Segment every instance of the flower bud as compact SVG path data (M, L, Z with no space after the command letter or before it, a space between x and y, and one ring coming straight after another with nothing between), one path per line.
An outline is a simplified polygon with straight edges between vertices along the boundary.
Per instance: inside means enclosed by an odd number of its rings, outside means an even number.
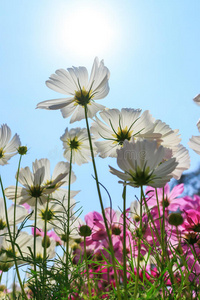
M51 243L50 239L48 235L46 235L46 248L48 248L49 247ZM45 236L42 241L42 247L45 247Z
M19 146L18 150L17 150L20 155L25 155L26 154L28 150L26 146Z
M79 232L80 236L86 237L91 235L92 231L90 227L87 225L83 225L79 228Z
M169 224L172 225L176 226L176 227L183 224L184 219L183 218L181 214L182 213L174 212L170 214L168 220Z

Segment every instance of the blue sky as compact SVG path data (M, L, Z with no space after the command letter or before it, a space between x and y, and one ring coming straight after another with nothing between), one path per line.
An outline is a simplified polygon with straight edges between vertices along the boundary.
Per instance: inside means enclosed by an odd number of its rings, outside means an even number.
M160 119L170 125L171 129L179 129L182 137L182 144L188 148L187 143L192 135L198 135L196 124L200 116L200 108L192 100L200 91L200 41L199 37L200 27L199 17L200 5L199 0L185 1L150 1L113 0L105 1L69 0L17 1L12 0L0 2L0 29L1 95L0 124L7 123L13 133L19 133L23 145L27 145L29 150L27 156L23 158L22 165L31 167L32 162L37 158L50 158L52 170L58 161L64 160L60 137L64 132L66 127L85 127L85 121L69 124L69 119L63 119L60 111L35 110L37 103L45 100L63 97L61 95L47 88L45 82L56 69L74 66L86 66L90 72L95 55L104 60L111 73L110 82L110 92L107 97L98 102L110 108L121 108L126 107L148 109L156 119ZM82 190L76 198L79 202L78 207L83 205L84 213L94 210L100 211L95 183L92 178L93 171L91 163L73 168L78 180L71 186L75 190ZM110 192L114 208L122 207L122 187L117 182L117 178L109 173L109 164L116 168L116 159L105 159L97 158L96 162L99 170L99 180ZM14 176L17 168L18 158L14 157L7 166L0 168L5 188L14 183ZM195 169L199 161L199 156L190 149L191 163L191 170ZM137 189L128 188L127 205L134 200L134 195L138 193ZM104 193L103 197L105 206L109 205L108 199Z

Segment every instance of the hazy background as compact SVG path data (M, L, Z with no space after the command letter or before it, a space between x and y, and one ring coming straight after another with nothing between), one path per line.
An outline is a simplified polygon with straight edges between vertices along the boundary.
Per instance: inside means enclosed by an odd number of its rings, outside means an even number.
M30 1L24 0L0 1L0 75L1 91L0 124L7 123L13 133L19 133L23 145L27 146L29 150L27 155L22 159L22 166L32 167L32 162L37 158L50 158L52 171L57 162L64 160L60 137L64 132L66 127L85 127L85 120L69 125L69 119L63 119L60 111L35 110L38 102L50 99L61 98L61 94L55 92L46 87L45 82L56 69L74 66L86 66L90 72L95 55L104 60L111 73L110 82L110 92L107 97L98 102L110 108L121 108L126 107L148 109L156 119L160 119L170 125L172 129L179 129L182 136L182 144L188 148L187 144L191 135L198 135L196 124L200 116L200 108L192 100L200 91L200 24L199 20L200 4L199 0L185 1L158 1L109 0L95 1L75 0L71 1L57 0ZM84 213L94 210L100 211L99 203L94 180L91 175L93 172L92 163L73 167L78 180L72 185L72 189L81 191L75 200L79 201L78 207L83 205ZM116 168L116 159L105 159L97 158L96 162L99 172L99 180L110 192L114 208L122 207L122 186L117 184L118 178L109 173L109 164ZM14 177L17 168L18 156L10 160L9 165L2 167L0 172L3 178L4 187L15 183ZM191 161L191 170L195 169L199 161L199 156L190 149ZM137 189L128 188L127 205L138 195ZM105 207L109 205L108 197L103 193Z

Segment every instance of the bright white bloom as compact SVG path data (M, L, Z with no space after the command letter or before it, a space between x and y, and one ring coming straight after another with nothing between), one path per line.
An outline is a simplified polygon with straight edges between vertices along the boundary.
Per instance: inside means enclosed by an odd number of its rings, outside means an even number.
M196 153L200 155L200 136L193 136L189 139L191 140L188 142L189 147L195 151ZM197 123L197 127L199 132L200 132L200 118ZM199 97L199 106L200 104L200 94L198 95Z
M109 90L108 80L110 75L109 70L104 65L103 59L100 63L98 59L99 58L95 58L91 72L89 80L88 79L88 70L84 67L78 67L68 68L67 71L64 69L60 69L50 76L50 80L46 80L46 85L50 88L57 92L68 95L73 96L70 98L66 98L50 100L45 101L38 103L37 108L52 110L60 109L64 119L72 115L70 122L71 123L85 118L85 106L87 106L87 113L89 118L92 118L98 111L103 109L105 107L96 103L92 100L98 100L104 98L108 94Z
M58 173L58 165L56 166L55 171L52 178L50 177L49 170L50 164L48 159L43 159L37 160L32 164L33 174L30 170L29 167L21 168L19 174L18 181L23 187L18 186L17 193L17 203L20 204L27 203L31 206L35 206L36 199L38 199L40 203L45 203L47 200L49 195L51 194L62 185L66 183L66 177L69 171L69 167L67 163L63 163L59 164L62 173ZM14 201L15 197L15 193L16 187L14 186L9 186L5 191L6 197Z
M96 142L95 143L100 154L100 157L104 158L109 156L112 157L116 157L117 155L116 150L119 149L123 146L123 142L126 140L130 141L133 136L135 141L139 138L150 139L150 140L161 137L161 134L157 134L153 133L154 127L154 121L155 121L148 111L144 111L141 115L141 109L132 109L124 108L120 111L117 109L106 109L99 113L104 122L96 117L96 121L92 124L91 131L96 136L103 138L104 140Z
M81 225L85 225L85 224L81 218L75 216L71 216L73 217L70 217L70 224L69 229L70 233L69 237L70 239L70 243L73 243L73 241L81 238L81 236L79 234L79 229ZM60 237L62 241L66 241L67 229L67 223L65 218L61 218L63 219L60 219L60 226L58 223L57 225L54 229L54 230L59 237L60 235Z
M44 257L44 237L40 236L37 236L36 239L36 260L41 261ZM55 250L56 246L56 241L48 236L46 236L46 243L47 245L46 250L46 254L48 258L48 259L52 259L56 254ZM32 243L31 247L33 250L34 244L34 239L32 239Z
M172 158L173 156L176 160L176 161L178 164L174 171L172 173L173 177L177 180L179 180L183 172L184 171L188 169L189 169L190 165L190 158L188 150L182 145L180 143L177 148L177 150L173 151L172 152Z
M54 182L56 182L59 177L63 175L60 174L65 174L67 175L60 180L62 180L62 184L57 185L56 189L51 193L51 199L55 199L61 201L65 199L68 199L68 190L64 188L59 187L62 186L68 186L69 182L69 173L70 165L68 162L64 162L62 161L57 163L54 169L52 176L51 177L50 165L50 161L47 159L45 162L45 170L44 175L45 173L44 180L44 185L50 185ZM70 184L71 184L76 181L76 177L73 171L71 171L71 175ZM72 198L73 197L80 191L74 192L76 191L71 191Z
M164 162L165 152L165 148L162 146L157 147L157 141L140 140L136 141L132 140L132 142L124 141L123 149L117 150L117 163L120 168L124 171L124 173L115 169L110 166L110 172L118 177L123 180L123 182L119 181L125 185L130 185L136 187L144 185L148 185L154 187L163 187L172 177L171 173L173 172L177 165L175 158L171 158Z
M67 161L70 161L71 153L71 149L72 151L72 163L76 163L79 165L86 163L91 160L90 157L91 152L90 149L87 131L86 128L80 129L82 128L74 128L69 131L68 132L68 128L66 128L65 132L60 138L63 142L64 154L63 154ZM95 154L95 146L93 148Z
M193 98L193 100L196 104L200 105L200 94L199 94Z
M11 138L11 131L7 124L3 124L0 129L0 165L5 165L10 158L16 154L17 154L17 150L18 148L21 144L19 136L16 134L14 135L12 139Z
M164 147L169 148L172 150L178 150L178 146L181 141L180 135L178 135L179 130L178 129L172 130L166 123L161 121L162 120L156 120L155 122L154 133L159 133L162 135L161 138L161 142L158 141L158 143Z
M200 119L199 119L196 125L197 125L198 130L200 133Z
M140 201L136 200L135 199L132 203L131 201L129 213L131 218L135 221L138 222L140 219ZM146 210L144 206L142 208L142 216L146 211Z
M47 231L51 230L53 228L58 225L59 225L61 219L63 220L65 219L67 223L67 215L68 201L67 196L66 194L66 198L61 201L50 201L47 206L47 204L42 204L38 203L37 210L37 227L43 230L44 232L45 228L45 219L46 221ZM77 193L78 192L70 191L70 215L74 214L73 210L75 206L75 200L71 197L74 197ZM30 219L34 220L35 218L35 210Z
M200 136L193 136L189 139L191 140L188 142L189 147L195 151L196 153L200 155Z
M6 234L0 236L0 270L4 271L8 271L8 269L14 265L14 261L13 256L14 255L11 243L9 240L8 232L7 234L5 233ZM20 258L19 248L23 255L27 254L28 250L28 247L31 246L31 240L34 238L26 232L24 232L20 231L15 241L15 242L18 246L19 247L15 246L15 256ZM23 263L22 259L17 259L17 263L19 264Z
M155 133L159 133L162 135L161 138L161 142L158 141L158 144L163 146L163 147L167 148L166 153L166 155L164 159L167 160L172 157L176 158L176 161L178 164L176 168L172 173L173 177L178 180L181 177L182 173L190 167L190 159L188 151L184 146L180 144L181 138L180 139L180 134L178 134L179 130L178 129L172 130L166 123L161 121L162 120L156 120L155 123L154 131Z
M25 207L20 205L16 205L16 217L15 224L21 223L25 218L28 214L28 213ZM5 211L5 207L3 198L0 197L0 231L7 227ZM7 212L8 216L9 225L12 226L14 225L14 205L12 205L8 208ZM1 235L1 231L0 233Z

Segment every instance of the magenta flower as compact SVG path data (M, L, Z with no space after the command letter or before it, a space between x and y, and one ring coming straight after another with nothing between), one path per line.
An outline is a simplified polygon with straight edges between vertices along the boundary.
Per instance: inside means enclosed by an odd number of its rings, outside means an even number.
M162 215L163 208L162 210L163 204L163 195L164 197L164 205L166 209L171 211L175 211L183 206L187 204L187 202L183 199L185 198L177 198L183 193L184 189L184 184L182 184L175 186L170 192L170 187L168 183L167 183L164 188L164 195L163 192L163 188L157 188L157 196L156 195L156 189L151 187L147 187L145 193L147 196L147 203L150 208L157 207L157 198L158 196L158 200L160 207L161 213Z
M193 231L197 233L200 233L200 211L198 211L194 209L189 209L191 210L185 211L186 217L186 218L184 222L182 225L185 230L189 231Z

